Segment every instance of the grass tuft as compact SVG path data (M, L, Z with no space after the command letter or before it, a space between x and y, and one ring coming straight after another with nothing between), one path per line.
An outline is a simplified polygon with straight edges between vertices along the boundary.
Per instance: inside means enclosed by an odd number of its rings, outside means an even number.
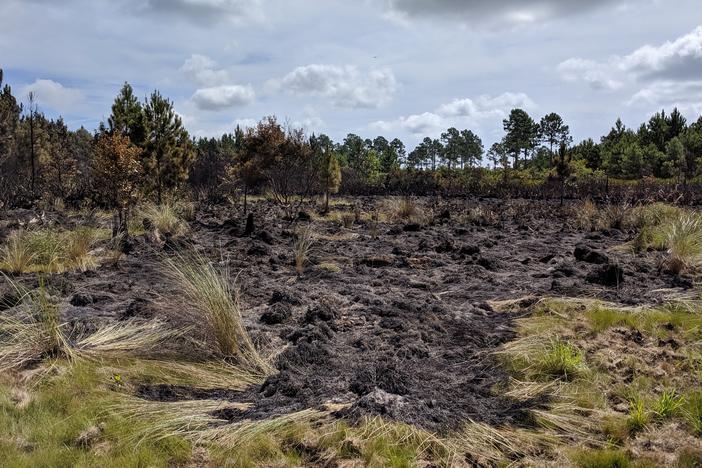
M296 240L294 244L294 249L295 269L298 276L302 275L309 260L309 256L315 241L312 231L310 227L299 228L296 235Z
M547 377L567 380L572 380L582 375L585 369L582 353L576 347L565 341L558 339L553 339L546 351L537 362L537 371Z
M690 270L694 270L699 266L702 261L702 217L697 215L687 214L676 219L666 227L665 231L668 253L667 266L674 273L679 273Z
M166 275L178 285L185 301L184 317L193 324L203 328L213 351L228 359L232 359L254 372L259 373L263 376L270 374L273 370L269 362L258 353L243 323L238 297L232 287L232 280L227 270L220 270L200 254L194 253L188 256L180 255L166 261Z

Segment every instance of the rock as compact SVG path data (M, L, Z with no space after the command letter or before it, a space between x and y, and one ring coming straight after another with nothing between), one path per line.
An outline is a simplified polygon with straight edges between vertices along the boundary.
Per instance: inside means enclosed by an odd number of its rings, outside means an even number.
M262 231L258 233L257 238L267 244L271 245L274 243L274 239L272 235L267 231Z
M269 325L275 325L280 324L284 322L289 319L292 315L292 309L287 303L278 302L271 305L261 316L259 320L263 323Z
M318 304L308 308L305 314L304 321L306 323L313 323L318 321L329 322L337 318L338 314L333 305L326 301L323 301Z
M450 239L446 238L445 238L434 248L435 252L440 253L446 253L451 252L455 249L454 248L453 244Z
M603 253L598 251L587 245L583 244L579 244L575 247L574 254L576 260L594 264L604 264L609 262L609 257Z
M397 418L407 411L408 404L405 398L399 395L389 393L376 387L374 390L360 398L350 409L349 413L353 415L356 414L361 415L369 413L379 415L385 415L393 418Z
M600 284L606 286L617 286L624 281L624 271L620 266L613 264L606 264L592 272L585 278L587 282Z
M476 263L487 270L492 271L496 270L498 269L498 265L496 261L495 260L483 257L479 257Z
M481 250L479 246L475 245L463 245L460 249L460 254L469 256L479 254Z
M84 307L94 303L93 297L89 294L85 293L75 293L69 301L71 305L78 307Z
M131 301L125 310L117 316L119 320L126 320L132 318L137 318L152 319L156 314L156 310L152 301L142 298L137 298Z
M394 262L394 258L390 256L379 255L375 256L370 256L362 258L359 263L363 265L368 266L374 268L386 267L392 265Z
M269 254L269 250L267 246L261 244L255 243L247 250L247 255L254 256L268 256Z
M301 305L301 302L299 298L285 291L277 290L272 293L271 299L269 301L270 305L277 303L286 303L292 305Z

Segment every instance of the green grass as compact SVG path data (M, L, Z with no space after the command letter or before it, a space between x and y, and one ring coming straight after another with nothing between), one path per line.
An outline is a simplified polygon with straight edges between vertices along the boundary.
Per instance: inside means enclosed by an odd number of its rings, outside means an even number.
M647 408L643 398L637 397L631 400L629 413L627 421L627 425L631 433L636 433L644 430L648 425L650 421L650 413Z
M682 409L686 420L694 433L698 436L702 436L702 391L698 390L687 395Z
M11 396L16 390L10 381L0 381L0 425L3 429L0 439L0 456L3 466L14 467L34 466L41 467L68 466L111 466L120 467L143 466L170 466L184 463L190 458L191 446L185 439L170 437L156 442L146 441L138 445L128 442L136 427L105 411L106 407L114 402L115 394L108 389L110 382L91 365L84 362L65 368L62 372L43 379L29 389L29 402L19 406ZM80 435L90 427L103 427L95 442L86 446L77 442Z
M677 392L673 389L668 389L663 391L663 392L656 401L653 410L657 418L662 419L669 418L678 415L685 402L683 396L677 394Z
M586 311L585 316L588 320L592 330L597 333L602 332L610 328L618 326L624 326L632 328L636 328L636 320L630 312L601 306L598 305L591 308Z
M585 371L585 367L582 352L571 344L560 339L556 339L551 341L543 355L538 358L536 366L537 372L548 378L553 378L567 380L572 380L582 375Z

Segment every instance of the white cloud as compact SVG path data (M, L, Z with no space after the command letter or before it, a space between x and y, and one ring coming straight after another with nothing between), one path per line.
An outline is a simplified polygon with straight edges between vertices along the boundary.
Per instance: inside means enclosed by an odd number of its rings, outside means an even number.
M658 81L645 87L632 96L626 103L627 105L649 109L671 108L676 107L684 113L696 119L702 114L702 81Z
M206 86L213 86L226 84L230 79L229 73L225 70L217 69L217 65L215 61L205 55L193 54L184 63L180 69L188 79L199 85Z
M622 87L623 83L612 76L616 73L615 67L609 63L601 63L591 60L579 58L572 58L560 63L556 68L563 80L573 82L582 81L586 83L592 88L596 90L616 90Z
M702 25L691 32L672 41L668 41L660 45L645 45L625 56L614 56L605 61L597 61L580 58L571 58L559 64L556 68L563 80L570 81L581 81L598 90L616 90L624 87L624 81L636 82L634 81L655 82L659 80L676 81L687 81L702 77Z
M493 97L488 95L482 95L475 99L466 98L464 99L457 99L447 104L441 105L437 111L440 115L449 117L454 116L466 117L475 120L480 120L488 118L502 118L506 116L512 108L521 108L528 109L536 107L533 101L524 93L516 93L506 92L498 96Z
M201 110L210 110L214 111L251 104L255 99L255 92L251 86L231 85L225 85L200 89L196 90L191 99L194 104Z
M369 125L372 129L384 132L399 130L406 131L415 135L433 135L452 126L461 127L480 127L483 123L494 121L499 122L508 115L513 108L534 109L536 105L530 97L524 93L516 93L506 92L498 96L482 95L474 99L469 98L457 99L438 107L435 111L401 117L393 121L377 121Z
M274 84L280 88L295 94L320 96L330 99L334 106L349 108L372 108L379 107L391 101L397 89L397 84L394 75L390 69L373 69L366 72L361 72L354 66L349 65L343 66L314 64L298 67Z
M625 71L632 72L643 77L678 79L688 79L702 76L702 25L691 32L672 41L668 41L658 46L646 45L623 58L620 63L620 68Z
M31 92L35 95L37 104L40 106L45 105L57 111L70 112L75 105L84 101L85 97L81 91L75 88L68 88L57 82L47 79L37 79L35 82L26 86L22 90L22 94L25 96Z

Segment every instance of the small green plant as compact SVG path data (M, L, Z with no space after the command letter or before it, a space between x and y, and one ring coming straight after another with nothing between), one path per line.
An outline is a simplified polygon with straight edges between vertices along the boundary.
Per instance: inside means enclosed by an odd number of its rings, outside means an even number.
M540 358L537 364L539 372L547 377L568 380L572 380L583 374L585 368L582 353L574 346L567 342L560 339L554 339L550 344L543 355Z
M631 433L639 432L643 430L647 427L650 420L650 415L645 406L644 400L640 397L635 397L630 402L630 407L627 424Z
M676 393L675 389L666 389L660 396L656 402L654 410L656 417L663 419L677 415L684 404L684 398Z

